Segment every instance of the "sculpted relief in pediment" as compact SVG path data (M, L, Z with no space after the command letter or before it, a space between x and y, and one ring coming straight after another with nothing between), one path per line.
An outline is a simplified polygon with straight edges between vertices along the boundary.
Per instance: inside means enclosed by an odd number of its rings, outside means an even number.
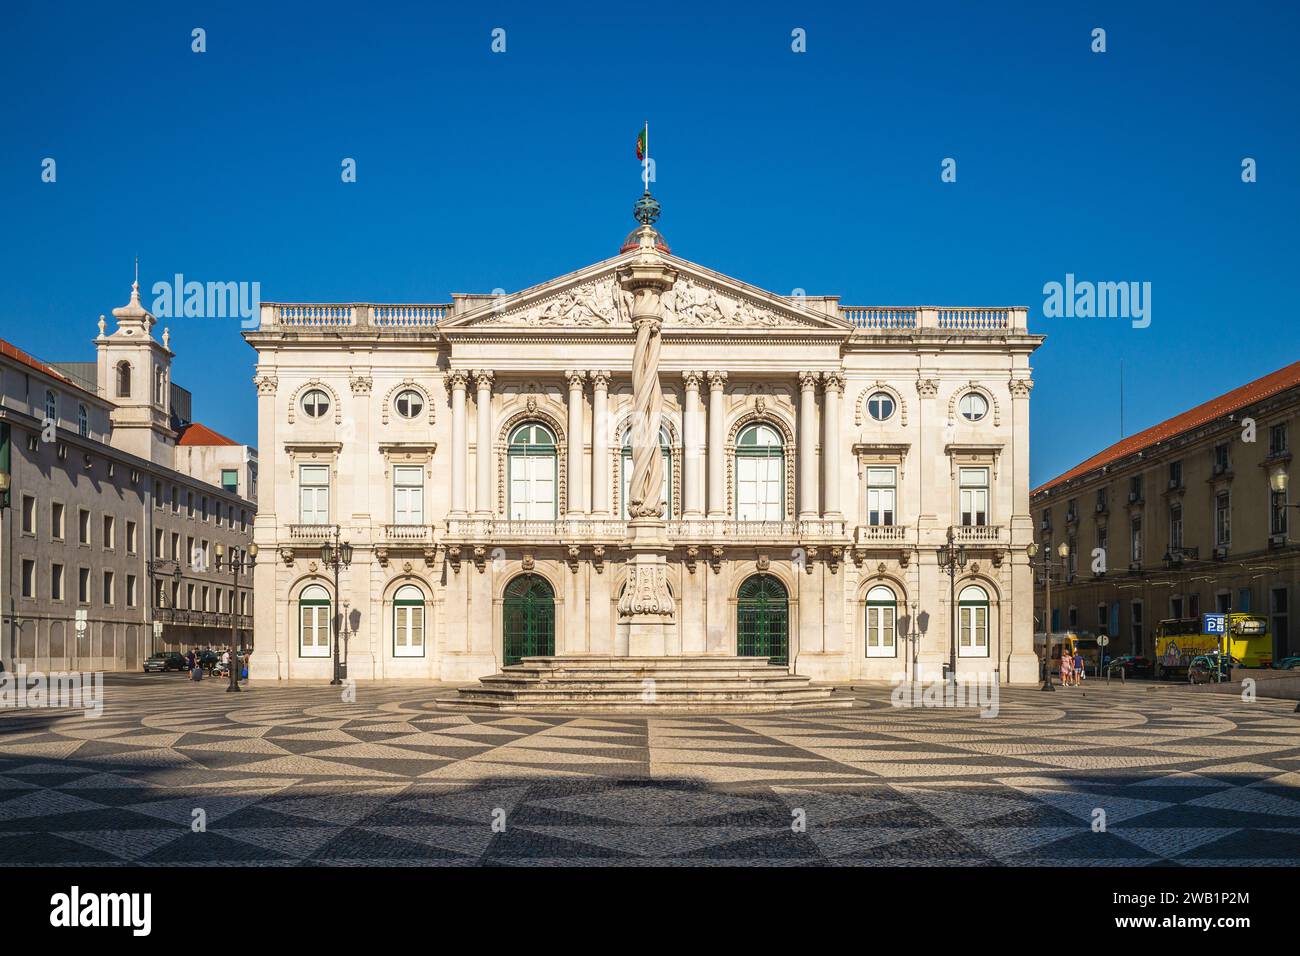
M612 274L571 287L523 306L505 309L481 320L482 324L551 327L614 327L631 325L632 295L620 287ZM660 299L665 325L684 327L734 327L741 328L804 327L805 323L724 289L682 275Z

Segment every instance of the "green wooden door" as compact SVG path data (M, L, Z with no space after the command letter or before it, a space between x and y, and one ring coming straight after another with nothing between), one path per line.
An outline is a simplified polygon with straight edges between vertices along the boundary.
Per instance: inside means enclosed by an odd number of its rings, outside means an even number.
M786 590L779 580L770 575L755 575L744 582L739 591L737 613L737 653L741 656L769 657L771 664L784 665L788 664L788 598Z
M552 588L545 579L537 575L526 574L515 578L507 586L504 598L503 617L504 665L518 664L524 656L554 656L554 597Z

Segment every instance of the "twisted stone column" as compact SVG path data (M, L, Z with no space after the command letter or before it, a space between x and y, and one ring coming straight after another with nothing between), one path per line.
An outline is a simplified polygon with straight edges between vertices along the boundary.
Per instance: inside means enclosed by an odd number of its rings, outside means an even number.
M632 320L637 332L633 363L632 472L629 494L629 518L663 517L662 485L663 473L659 437L663 408L663 397L658 368L661 345L658 289L650 286L635 295Z

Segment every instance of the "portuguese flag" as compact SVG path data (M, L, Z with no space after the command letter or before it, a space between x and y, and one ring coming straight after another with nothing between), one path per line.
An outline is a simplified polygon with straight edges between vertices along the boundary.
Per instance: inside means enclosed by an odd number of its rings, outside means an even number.
M643 128L643 130L638 133L636 141L636 156L639 161L643 161L646 157L648 153L648 122Z

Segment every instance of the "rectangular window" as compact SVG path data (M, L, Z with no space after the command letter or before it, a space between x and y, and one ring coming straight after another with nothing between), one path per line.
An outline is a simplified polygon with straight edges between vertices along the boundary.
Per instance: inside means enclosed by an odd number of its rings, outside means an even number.
M988 468L960 468L959 472L960 498L959 502L961 523L964 526L985 526L988 522Z
M959 608L959 656L987 657L989 652L988 635L988 605L964 605Z
M64 565L57 563L52 563L51 568L50 595L52 600L58 601L62 601L64 588L63 579Z
M22 533L32 535L36 533L35 527L36 521L36 500L34 496L28 495L23 495L22 504Z
M1106 633L1108 626L1108 606L1104 603L1097 603L1097 623L1098 633Z
M1188 601L1188 613L1190 618L1198 618L1201 616L1200 603L1200 595L1197 593L1189 596Z
M1098 525L1096 529L1096 548L1102 552L1103 560L1105 560L1106 554L1108 547L1108 531L1106 525Z
M103 548L107 550L113 550L115 547L115 520L113 516L109 515L104 515L102 521L102 530Z
M1133 475L1129 481L1129 498L1130 502L1137 502L1143 499L1143 475Z
M176 485L170 485L170 493L171 509L174 514L179 512L180 502L179 495L179 491Z
M209 520L209 505L208 498L205 494L201 499L201 508L200 510L201 520L205 522Z
M891 605L879 605L867 604L867 657L896 657L895 627L896 607Z
M395 466L394 471L394 505L393 520L396 525L423 525L423 497L424 493L423 482L424 472L422 466Z
M1169 506L1169 549L1182 549L1183 543L1182 508L1181 504L1176 503Z
M104 570L102 576L102 600L104 605L111 606L115 603L114 586L114 573L108 570Z
M91 512L85 509L79 509L78 516L79 520L78 525L78 543L82 545L90 545L90 530Z
M137 605L136 582L136 575L128 574L126 580L126 607L133 608Z
M186 589L186 608L193 610L197 609L195 602L196 593L194 584L187 584Z
M304 524L320 525L329 524L329 466L303 465L300 469L300 522Z
M89 568L83 567L78 569L78 603L87 604L90 602L90 588L91 572Z
M1182 596L1175 596L1170 598L1170 617L1176 619L1183 619L1183 600Z
M163 508L163 493L161 481L155 479L153 488L154 506L157 510Z
M171 535L171 560L175 561L179 561L180 557L180 537L179 533L173 532Z
M1237 610L1244 613L1250 612L1252 605L1252 596L1250 588L1239 588L1237 596Z
M186 509L188 518L193 518L195 513L194 500L194 493L191 491L186 491Z
M1143 650L1144 631L1143 620L1143 604L1141 600L1135 600L1131 602L1130 613L1132 653L1137 654L1142 654Z
M23 559L21 573L22 578L21 585L22 589L21 596L25 598L35 598L35 561L31 559Z
M137 523L128 519L126 523L126 552L133 555L137 553Z
M1285 454L1288 449L1288 441L1287 426L1284 422L1270 427L1269 438L1269 457L1279 456Z
M221 484L224 490L233 494L238 494L238 469L221 469Z
M1270 535L1286 535L1288 531L1288 521L1287 492L1271 492L1270 499Z
M191 536L186 536L186 557L189 567L194 568L197 563L197 556L195 546L195 539Z
M329 605L325 603L316 604L302 603L300 607L300 657L330 657L329 632Z
M205 612L211 610L209 599L209 588L207 585L203 585L201 589L201 609Z
M867 473L868 488L867 495L868 524L875 526L891 526L895 525L896 509L896 469L892 467L868 468Z
M155 529L153 552L152 556L156 559L160 559L164 557L164 533L162 529Z
M1215 497L1215 526L1216 544L1221 547L1228 547L1231 542L1231 522L1230 493L1222 492Z
M738 455L736 459L736 516L738 521L781 521L784 515L784 509L782 505L783 460L780 456Z
M54 502L51 506L51 537L55 540L63 540L65 535L65 509L62 503Z
M1181 460L1169 463L1168 470L1169 488L1178 488L1182 487L1182 477Z
M1231 596L1229 592L1222 592L1215 595L1216 612L1221 613L1226 613L1230 611L1230 606Z
M1131 554L1131 563L1140 564L1143 559L1142 536L1142 519L1139 515L1131 519L1131 532L1130 536Z
M398 603L394 604L394 657L424 657L424 605L417 603Z

